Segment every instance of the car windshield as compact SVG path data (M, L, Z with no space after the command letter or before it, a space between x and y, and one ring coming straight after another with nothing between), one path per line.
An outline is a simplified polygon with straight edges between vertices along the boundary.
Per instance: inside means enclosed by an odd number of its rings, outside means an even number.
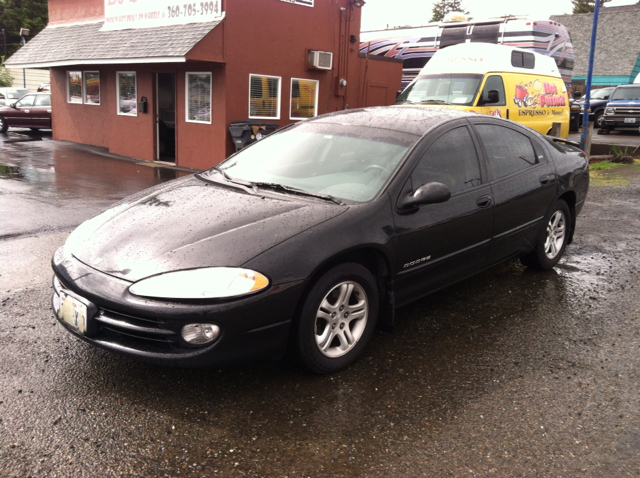
M617 88L609 100L640 100L640 87L633 87L629 88Z
M611 94L611 90L609 89L598 89L600 90L595 90L591 92L591 99L605 99Z
M241 183L251 187L310 194L365 203L375 197L390 176L409 148L420 137L400 132L369 127L311 122L298 125L292 129L269 136L234 155L216 167L202 174L203 179L218 180L223 173L228 181Z
M397 99L396 104L424 104L457 105L472 106L482 79L482 75L470 74L434 74L420 76L405 89Z

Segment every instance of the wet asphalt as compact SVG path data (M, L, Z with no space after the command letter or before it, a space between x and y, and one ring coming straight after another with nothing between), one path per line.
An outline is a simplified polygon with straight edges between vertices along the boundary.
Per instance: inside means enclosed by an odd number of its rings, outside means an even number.
M150 167L108 155L103 150L52 141L48 135L11 132L0 139L0 477L391 477L640 477L640 263L640 165L621 166L613 186L593 185L574 238L558 268L548 272L529 272L516 261L501 265L397 311L395 332L377 332L363 358L349 369L333 376L312 376L290 363L256 363L214 370L179 370L145 364L93 348L64 331L50 312L50 256L77 224L123 196L183 173L174 169Z

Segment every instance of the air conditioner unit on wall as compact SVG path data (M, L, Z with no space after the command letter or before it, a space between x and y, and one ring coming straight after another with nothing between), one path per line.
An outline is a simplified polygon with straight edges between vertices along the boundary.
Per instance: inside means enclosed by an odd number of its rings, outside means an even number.
M329 52L317 51L309 51L308 61L311 67L316 69L331 70L332 68L332 64L333 54Z

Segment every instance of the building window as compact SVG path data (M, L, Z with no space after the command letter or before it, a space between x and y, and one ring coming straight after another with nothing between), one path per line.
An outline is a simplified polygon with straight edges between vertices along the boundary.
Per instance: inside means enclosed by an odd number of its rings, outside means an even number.
M68 71L67 92L68 95L67 98L68 103L82 103L82 72L78 71Z
M249 118L272 119L280 119L280 95L281 85L280 87L281 77L276 77L252 74L250 77L250 89Z
M94 105L100 105L100 73L96 71L88 71L84 73L83 77L84 83L84 103Z
M295 79L294 77L291 81L291 94L290 119L301 119L313 117L317 115L318 94L318 86L319 82L317 80Z
M186 121L190 122L211 124L211 91L212 77L211 73L188 73L186 75L186 96L187 100L186 117Z
M136 72L117 72L117 79L118 115L124 115L137 116L137 93Z

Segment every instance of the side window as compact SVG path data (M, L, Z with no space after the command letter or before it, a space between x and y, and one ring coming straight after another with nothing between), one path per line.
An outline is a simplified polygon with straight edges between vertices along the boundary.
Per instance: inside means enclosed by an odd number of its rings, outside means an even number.
M30 107L34 105L35 95L28 95L19 100L16 105L18 107Z
M451 190L452 194L481 184L481 177L476 149L467 127L460 127L443 134L432 144L422 156L416 168L412 174L412 181L415 188L431 182L439 182L448 186Z
M36 100L35 102L35 106L51 106L50 96L46 95L38 95Z
M506 97L505 93L503 80L501 76L497 75L493 75L488 77L482 92L480 100L478 104L481 106L506 106ZM489 91L496 90L498 93L498 102L493 103L489 102Z
M497 125L476 125L476 129L480 136L484 145L488 158L488 165L494 179L498 179L519 171L529 168L537 163L537 156L530 139L525 135L509 128Z

